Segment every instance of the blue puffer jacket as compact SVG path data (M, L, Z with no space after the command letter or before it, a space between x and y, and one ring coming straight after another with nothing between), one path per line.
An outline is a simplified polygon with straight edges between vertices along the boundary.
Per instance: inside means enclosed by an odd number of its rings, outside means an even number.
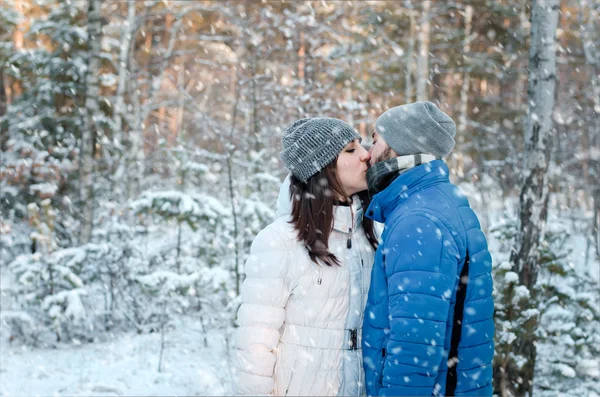
M363 327L363 351L368 395L396 396L465 395L492 396L492 360L494 352L494 334L491 266L492 260L478 220L461 191L449 181L447 165L442 161L437 160L416 167L400 175L383 191L375 195L367 212L367 216L378 222L385 222L385 229L375 258ZM459 321L462 326L452 326Z

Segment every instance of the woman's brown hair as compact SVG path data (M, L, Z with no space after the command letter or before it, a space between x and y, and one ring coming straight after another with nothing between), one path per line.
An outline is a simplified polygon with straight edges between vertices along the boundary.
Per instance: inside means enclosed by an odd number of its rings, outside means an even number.
M337 176L336 168L337 158L310 178L304 183L291 175L290 194L292 202L292 219L289 223L293 224L298 234L298 240L304 243L313 262L319 264L319 261L329 266L340 265L338 258L329 250L329 238L333 229L334 217L334 205L340 201L350 203L351 199L346 194ZM377 249L377 241L373 229L373 221L365 216L361 224L369 242L373 248ZM370 201L367 190L357 194L361 201L363 210L366 211Z

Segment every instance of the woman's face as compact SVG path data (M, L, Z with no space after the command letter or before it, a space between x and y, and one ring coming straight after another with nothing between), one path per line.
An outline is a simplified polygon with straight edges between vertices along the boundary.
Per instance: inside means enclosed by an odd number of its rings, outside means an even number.
M370 158L369 152L361 146L358 140L354 140L347 145L339 155L336 163L337 175L347 195L350 196L354 194L367 189L366 173L368 168L368 162Z

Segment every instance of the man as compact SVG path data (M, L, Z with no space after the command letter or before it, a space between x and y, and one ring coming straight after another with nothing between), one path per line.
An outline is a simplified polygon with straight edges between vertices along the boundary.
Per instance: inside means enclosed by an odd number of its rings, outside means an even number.
M367 175L372 200L366 215L376 221L386 223L375 258L363 329L363 351L368 395L408 396L455 395L492 396L492 367L494 330L491 267L491 257L477 218L464 195L449 180L448 166L440 159L449 154L454 147L455 123L431 102L418 102L389 109L377 121L371 151L371 166Z

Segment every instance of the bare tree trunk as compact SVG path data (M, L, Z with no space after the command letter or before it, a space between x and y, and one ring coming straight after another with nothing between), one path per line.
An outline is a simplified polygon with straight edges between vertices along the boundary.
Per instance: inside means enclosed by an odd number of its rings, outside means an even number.
M203 342L206 349L208 347L207 336L207 330L204 321L204 317L200 315L200 319L201 333L203 340Z
M519 274L519 284L532 290L536 282L539 269L539 246L544 237L544 233L549 195L548 176L552 131L552 113L554 105L556 82L556 33L558 22L559 0L532 0L531 42L529 56L528 116L525 133L525 147L523 171L523 182L520 198L520 230L516 242L516 247L511 256L512 270ZM513 372L508 375L511 382L511 395L531 395L533 387L534 369L536 357L535 331L538 322L533 322L532 329L525 332L525 336L515 348L515 354L523 356L526 360L524 365L512 368Z
M125 129L123 125L123 120L126 116L127 112L125 108L125 94L127 90L129 79L131 75L130 64L130 53L133 42L133 34L136 28L135 23L136 9L135 0L128 0L128 9L127 18L123 26L121 36L121 48L119 53L118 62L119 69L118 74L118 84L114 104L113 120L121 151L116 167L114 176L111 180L113 190L120 196L125 193L123 187L124 174L126 171L126 158L128 150L130 147L129 141L125 134Z
M157 369L160 374L162 371L162 366L163 356L165 345L165 337L166 327L168 319L166 312L166 302L163 302L163 310L161 315L160 324L160 349L158 367Z
M354 126L354 116L352 108L352 106L348 106L347 116L346 117L346 121L349 125ZM346 90L346 102L347 104L351 104L353 100L353 94L352 87L347 85Z
M596 112L588 129L590 132L588 146L583 149L587 150L588 154L585 158L591 162L590 173L591 180L589 184L592 188L591 191L594 214L592 232L592 237L595 247L597 259L600 259L600 149L600 113ZM586 63L588 64L590 72L592 76L591 83L592 88L591 97L595 108L600 110L600 50L591 35L595 30L593 25L595 20L593 11L587 0L581 0L579 20L580 24L580 31ZM587 16L587 23L585 20Z
M118 82L117 91L115 97L115 106L113 115L113 119L119 138L119 143L124 146L124 133L122 125L123 119L125 112L125 102L124 98L130 73L129 66L129 55L131 47L133 35L135 28L135 21L136 11L135 0L128 0L128 9L127 18L123 26L121 36L121 48L119 53L118 62L119 69L118 74Z
M125 196L129 198L139 194L139 188L143 175L144 165L144 149L143 145L144 139L144 134L142 117L140 107L142 106L138 88L139 86L137 80L133 78L131 90L132 91L133 113L133 127L128 132L129 149L125 155L125 178L126 182L125 186L126 190Z
M258 115L257 87L256 77L257 79L257 59L256 48L249 48L251 59L250 65L251 79L251 101L252 111L251 134L254 139L254 150L258 153L261 148L261 142ZM260 172L262 165L257 163L254 170L255 174ZM262 189L260 180L256 181L256 188L259 193Z
M88 31L89 57L86 81L86 99L85 103L86 111L82 130L80 160L80 193L82 209L82 225L80 233L80 243L86 243L91 240L93 228L94 210L93 161L93 156L95 140L97 136L97 124L95 120L99 113L99 105L98 101L99 91L100 49L101 35L101 0L89 0L88 7Z
M595 195L593 201L594 205L593 232L596 254L597 259L600 260L600 197L600 188L597 187L595 190Z
M470 74L467 66L468 62L466 60L462 65L464 69L460 94L460 99L458 123L457 134L457 145L459 150L455 153L456 165L455 169L458 176L462 178L464 175L464 157L463 153L467 126L468 104L470 81ZM463 53L466 57L470 53L471 35L472 26L473 8L470 4L465 7L464 18L465 29L464 34Z
M406 54L405 75L405 102L408 103L412 102L413 98L413 89L412 84L414 64L413 56L414 58L415 36L415 15L414 11L410 2L407 2L408 12L410 20L410 29L407 52Z
M305 90L306 80L305 82L306 54L304 32L300 30L299 35L299 45L297 53L297 71L296 73L298 85L297 91L299 100L303 95ZM306 107L301 104L300 103L298 107L299 111L298 118L305 117L306 111Z
M423 3L423 10L418 38L419 42L419 49L417 63L417 101L426 101L428 98L428 86L427 84L429 76L429 54L430 32L430 14L431 0L425 0Z
M175 126L173 130L174 139L173 142L176 146L178 138L184 139L184 133L185 135L184 126L185 98L186 98L185 91L186 91L185 82L185 73L186 67L185 58L183 58L181 63L179 72L178 77L178 88L179 96L176 115L175 120Z
M228 145L229 146L227 163L228 177L228 182L230 201L234 226L234 239L235 261L236 289L236 293L239 297L241 284L240 264L239 241L239 230L236 205L234 188L233 183L233 156L235 151L235 147L233 143L233 137L235 132L238 107L241 94L241 87L237 83L234 105L232 115L232 123Z
M24 33L27 29L27 25L28 21L24 18L19 21L19 23L14 27L13 36L13 41L14 51L17 52L23 49L24 45ZM19 97L22 92L21 85L19 81L12 80L14 81L9 87L8 94L10 103L16 98ZM21 15L25 15L24 0L16 0L13 4L15 10Z
M4 74L4 67L0 67L0 117L1 117L6 113L7 105L7 98L5 89Z
M515 108L520 110L522 105L525 98L523 94L525 90L525 85L527 77L525 73L521 72L521 70L526 69L521 67L522 61L517 60L514 67L517 72L516 79L518 80L514 86L515 91L513 95L515 103ZM520 25L525 26L529 24L529 20L527 11L528 5L528 1L521 1L521 8L519 14Z
M0 65L0 118L5 115L9 104L5 84L4 71L4 67ZM7 132L7 127L5 123L0 123L0 151L7 151L6 145L9 138Z

